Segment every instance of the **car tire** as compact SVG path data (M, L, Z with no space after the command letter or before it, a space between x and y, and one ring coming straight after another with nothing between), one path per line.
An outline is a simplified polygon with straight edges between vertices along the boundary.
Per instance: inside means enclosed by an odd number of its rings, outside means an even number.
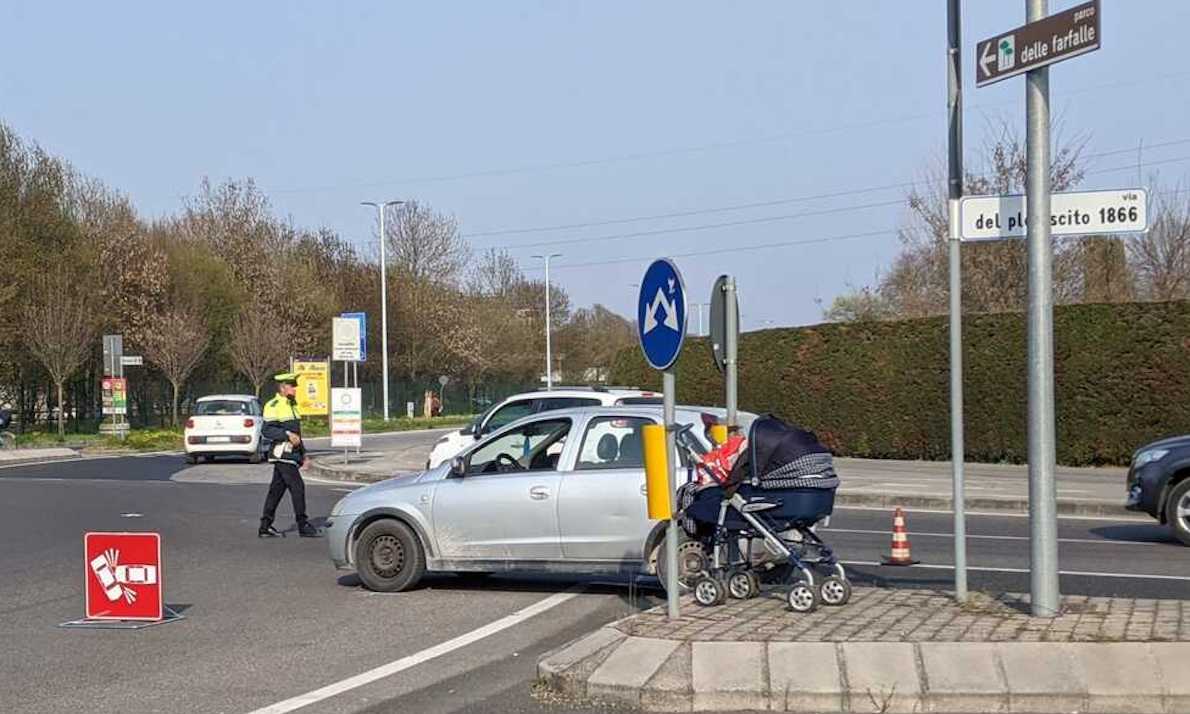
M197 456L192 454L188 454L184 457L187 464L197 464L198 460Z
M250 464L259 464L263 461L263 457L260 451L256 451L249 456L248 460Z
M1166 519L1174 536L1184 545L1190 546L1190 478L1185 478L1173 487L1167 500L1166 507Z
M405 524L393 519L384 519L373 522L364 529L355 543L355 559L358 576L367 589L378 592L398 592L412 588L419 582L425 571L425 558L423 548L415 533Z

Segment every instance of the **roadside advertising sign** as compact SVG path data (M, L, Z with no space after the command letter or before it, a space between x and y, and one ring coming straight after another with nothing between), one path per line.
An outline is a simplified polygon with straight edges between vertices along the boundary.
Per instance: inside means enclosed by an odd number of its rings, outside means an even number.
M339 317L356 320L359 324L359 357L357 361L362 362L366 362L367 348L367 320L365 312L355 312L351 313L342 313Z
M358 388L332 388L331 393L332 410L331 419L331 448L361 447L362 443L362 390Z
M161 555L161 542L159 533L87 532L84 536L84 565L86 618L96 620L163 620L163 581Z
M297 401L299 413L303 416L329 415L329 404L330 364L324 359L313 360L309 359L294 359L292 371L296 373L298 377Z
M360 322L353 318L337 317L332 319L332 361L359 362L361 345L360 332Z
M127 413L127 387L126 378L104 377L101 384L102 414L107 415L123 415Z

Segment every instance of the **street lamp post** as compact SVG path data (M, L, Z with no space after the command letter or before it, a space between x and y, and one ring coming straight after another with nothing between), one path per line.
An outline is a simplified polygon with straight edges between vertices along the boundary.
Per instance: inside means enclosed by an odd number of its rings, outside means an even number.
M551 300L550 291L550 262L552 258L561 257L560 253L552 253L554 254L534 255L530 257L544 260L545 268L545 322L546 350L546 364L547 390L552 389L552 365L551 342L551 309L550 304Z
M384 421L389 421L389 379L388 356L387 305L385 209L389 206L400 205L403 201L394 200L381 203L362 201L361 205L376 207L379 215L380 249L381 307L381 328L383 417Z

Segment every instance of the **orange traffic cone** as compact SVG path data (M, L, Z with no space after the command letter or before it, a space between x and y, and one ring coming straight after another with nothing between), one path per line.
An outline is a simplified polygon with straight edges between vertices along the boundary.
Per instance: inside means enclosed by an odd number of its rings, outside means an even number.
M883 559L883 565L904 566L914 565L920 562L912 558L910 544L905 523L904 511L899 507L895 511L893 525L891 551L889 556Z

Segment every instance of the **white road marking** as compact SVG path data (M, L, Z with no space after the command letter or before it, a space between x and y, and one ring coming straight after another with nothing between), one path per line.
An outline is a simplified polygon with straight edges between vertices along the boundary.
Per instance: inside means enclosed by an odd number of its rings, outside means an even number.
M134 512L125 513L121 514L121 518L139 518L143 517L143 514Z
M1059 575L1112 578L1122 579L1183 581L1190 582L1190 576L1185 576L1154 574L1142 574L1110 572L1077 571L1059 570ZM1032 573L1028 568L970 566L966 568L971 571L1024 574ZM896 566L911 568L943 570L954 570L954 565L928 564L919 564L909 566ZM853 566L883 566L881 562L865 561L841 561L844 565Z
M1160 542L1125 540L1073 538L1059 538L1057 542L1064 543L1098 544L1119 545L1149 545L1166 546L1170 543ZM823 528L822 533L843 533L881 535L886 537L890 535L890 531L880 530L833 528ZM967 539L1001 540L1012 541L1029 541L1030 537L1022 536L992 535L977 535L967 534ZM907 534L911 537L928 537L953 538L953 533L912 531Z
M254 711L249 714L282 714L323 701L329 698L401 672L466 646L516 625L566 602L580 594L582 588L578 587L553 595L500 619L447 641L421 651L340 681Z

